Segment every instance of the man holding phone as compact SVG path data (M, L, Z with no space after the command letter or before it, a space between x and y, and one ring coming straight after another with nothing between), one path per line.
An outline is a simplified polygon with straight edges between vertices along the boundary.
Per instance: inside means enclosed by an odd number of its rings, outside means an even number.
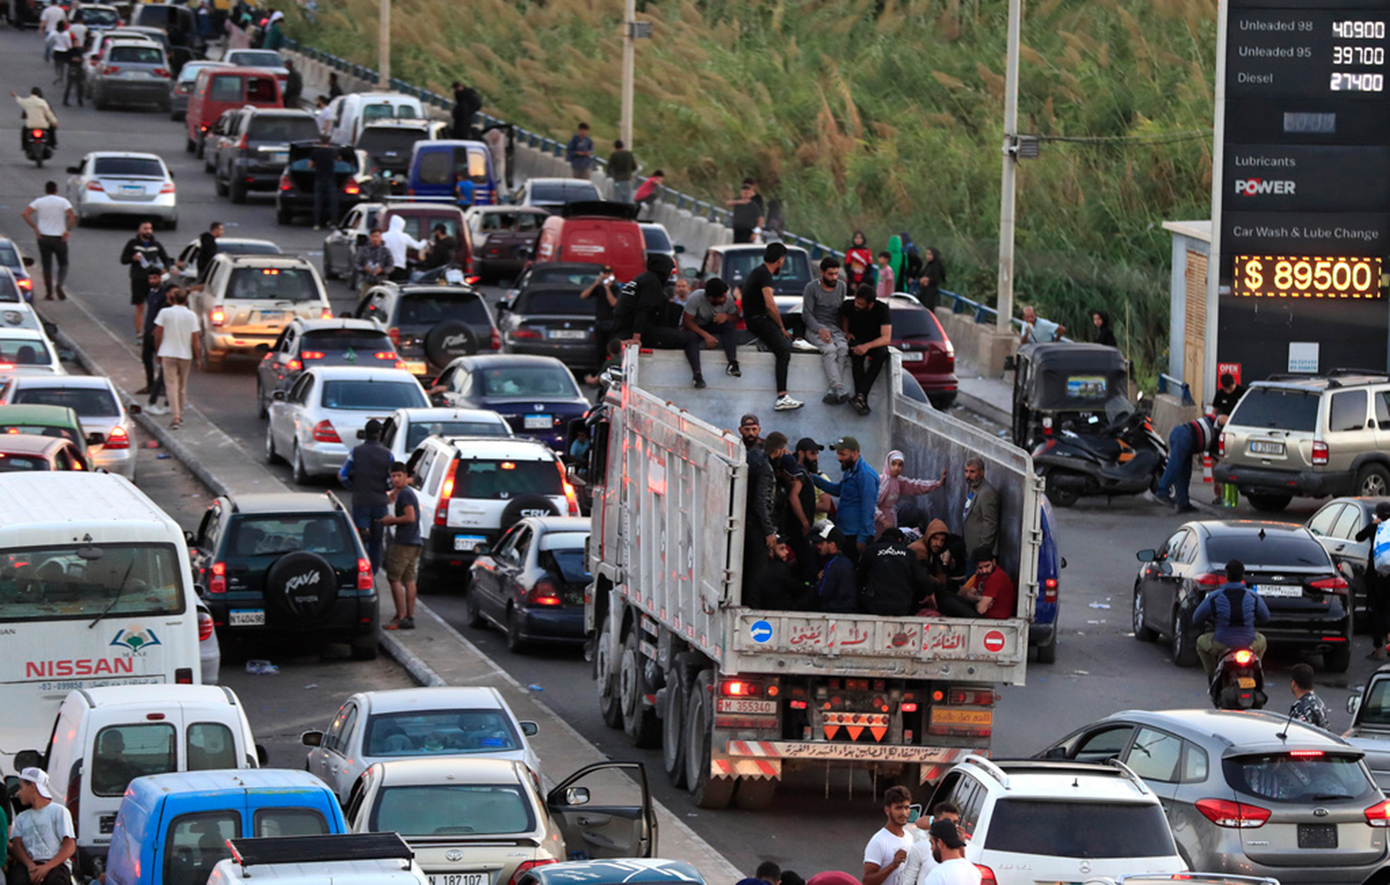
M601 366L607 357L607 345L615 330L615 320L614 311L617 301L618 290L612 266L604 265L597 280L581 292L581 299L595 299L596 303L595 341L597 365Z

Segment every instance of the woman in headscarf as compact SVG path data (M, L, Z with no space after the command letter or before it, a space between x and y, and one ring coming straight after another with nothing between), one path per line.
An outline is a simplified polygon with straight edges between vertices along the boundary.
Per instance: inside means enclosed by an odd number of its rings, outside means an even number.
M929 493L941 487L945 483L946 471L943 469L940 481L907 478L903 476L905 462L903 453L898 450L893 450L888 453L880 478L880 486L875 517L875 536L881 534L885 529L897 526L897 505L902 496L915 496Z
M283 44L283 23L284 16L283 12L277 10L270 15L266 32L260 48L269 50L279 50Z
M859 285L868 284L872 286L874 274L873 270L874 260L872 250L868 247L866 237L861 229L853 232L852 242L846 252L845 270L846 274L847 291L856 291Z
M940 257L939 250L934 247L928 247L923 251L924 263L919 281L919 299L929 310L935 310L939 302L941 287L946 281L946 271Z
M1108 313L1104 311L1097 310L1092 312L1092 317L1095 330L1091 340L1095 343L1115 347L1117 343Z
M894 277L894 286L893 291L907 291L907 278L906 257L904 252L902 239L898 234L890 237L886 251L889 255L889 265L893 271Z

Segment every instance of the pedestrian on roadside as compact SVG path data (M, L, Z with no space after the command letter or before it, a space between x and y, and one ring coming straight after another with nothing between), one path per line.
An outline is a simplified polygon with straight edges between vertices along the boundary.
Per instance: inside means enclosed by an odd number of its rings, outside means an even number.
M1195 420L1179 424L1173 428L1168 437L1169 452L1166 467L1156 490L1144 492L1143 497L1154 502L1174 505L1178 513L1194 512L1198 509L1189 501L1189 489L1193 467L1193 456L1203 454L1216 455L1221 429L1227 423L1227 416L1204 415Z
M330 72L329 76L328 93L328 101L343 95L343 90L336 72Z
M69 266L68 246L71 229L75 226L77 219L71 203L65 198L59 195L56 181L46 181L45 186L45 196L33 200L21 213L21 217L35 231L45 290L45 300L53 300L55 290L52 265L57 264L56 294L61 301L66 299L64 284Z
M325 96L321 94L315 98L315 104L314 115L317 128L320 134L325 136L330 132L332 115L329 109L329 99Z
M208 230L199 235L199 247L196 260L197 283L201 283L205 281L209 269L220 248L218 241L223 235L225 231L224 224L220 221L213 221Z
M580 122L574 134L567 145L566 158L570 166L573 178L586 180L590 178L593 160L594 144L589 135L589 128L587 122Z
M352 449L338 473L341 484L352 491L352 508L353 522L362 538L374 575L382 563L383 522L388 510L388 491L392 486L390 475L393 462L390 450L379 441L383 427L381 420L374 418L368 421L363 431L363 442Z
M658 168L641 184L633 195L633 200L638 207L639 217L645 209L650 219L650 210L654 207L658 193L664 181L664 171Z
M726 375L741 376L737 352L739 333L737 326L740 314L736 301L729 297L729 286L719 277L712 277L706 282L705 287L690 294L685 302L682 313L682 324L686 331L699 337L705 350L722 346L727 360Z
M283 12L277 10L271 14L261 40L259 48L278 51L282 46L284 40L282 23L285 17Z
M70 106L69 97L75 91L79 108L84 105L85 67L85 58L89 29L83 22L83 14L79 11L74 13L68 29L70 47L68 51L66 76L62 104L66 107Z
M55 802L49 777L43 769L27 766L20 771L17 798L28 809L17 814L8 835L9 851L13 855L12 874L17 885L72 885L73 880L69 864L76 853L75 831L70 811L64 804Z
M165 391L165 385L156 345L158 334L155 321L163 309L169 305L168 292L173 287L166 283L162 272L151 269L147 279L148 288L145 305L143 335L141 343L141 355L145 376L145 386L136 391L136 395L149 395L147 410L153 414L164 414L157 408L157 400Z
M1379 574L1375 566L1374 540L1379 525L1390 520L1390 502L1382 501L1377 504L1370 520L1353 538L1358 543L1369 541L1367 561L1363 578L1364 593L1369 613L1368 631L1374 648L1366 659L1380 661L1387 658L1387 635L1390 631L1390 627L1387 623L1387 611L1390 607L1387 599L1388 581Z
M757 191L757 184L753 178L745 178L737 196L727 201L726 205L732 209L731 225L734 244L754 243L756 234L761 228L765 220L765 209L763 199Z
M392 621L382 627L386 630L409 630L415 628L414 611L417 593L417 569L422 547L420 528L420 509L417 495L409 485L410 475L407 466L399 461L390 465L391 490L388 495L388 502L394 506L394 514L380 518L381 525L392 527L392 535L387 547L385 560L386 574L391 589L395 613Z
M480 94L471 86L466 87L457 80L451 84L454 96L454 106L452 110L453 139L472 140L476 138L474 122L477 113L481 111L482 101Z
M896 282L896 276L892 264L892 252L884 250L878 253L877 278L875 289L876 297L885 303L895 290Z
M359 277L360 293L365 293L369 287L388 281L394 266L391 250L384 245L382 232L378 229L374 229L369 232L368 243L360 246L356 249L355 264Z
M638 169L634 153L625 147L624 142L620 139L614 141L614 149L608 159L607 172L613 184L613 201L629 204L633 202L632 193L632 178Z
M784 327L774 296L774 277L785 266L787 247L779 241L765 246L762 263L750 272L744 282L742 290L742 306L746 328L765 344L775 357L775 378L777 394L774 409L779 411L799 409L805 404L789 396L788 388L788 370L791 352L791 332Z
M314 173L314 230L319 230L326 225L330 226L337 220L339 211L339 191L336 172L339 151L337 147L331 144L329 134L325 131L321 136L319 144L310 151L309 166Z
M936 856L938 851L929 836L915 843L899 875L899 885L925 885L926 879L939 863ZM917 821L916 827L929 833L930 825L939 820L946 820L956 824L959 820L959 810L953 803L942 801L934 807L930 816L923 814Z
M885 825L875 833L866 846L863 861L862 885L900 885L898 871L905 863L912 846L912 839L906 832L912 801L911 793L905 786L895 785L884 791L883 807L886 820Z
M597 279L579 294L582 300L595 299L595 339L600 364L607 358L608 344L616 328L615 311L618 295L618 286L611 266L604 265Z
M872 387L889 358L888 347L892 340L891 316L887 303L877 297L873 288L866 285L858 289L852 302L843 305L840 324L848 342L852 378L855 390L852 403L859 416L868 415L871 411L868 401Z
M69 53L72 48L71 34L69 32L69 23L65 20L59 22L55 30L52 55L55 71L54 85L59 85L63 83L66 71Z
M929 840L932 856L937 865L923 880L923 885L981 885L982 875L980 868L965 857L965 843L960 834L955 821L947 819L933 821L929 829Z
M1096 310L1091 313L1094 327L1092 342L1105 346L1118 347L1110 317L1106 311Z
M1219 382L1219 390L1212 398L1212 407L1215 414L1230 416L1246 391L1245 387L1237 382L1233 374L1227 372L1220 375Z
M1325 730L1329 729L1330 724L1328 708L1314 690L1314 675L1311 666L1305 663L1299 663L1292 666L1290 687L1295 699L1289 714L1292 719L1296 719Z
M66 10L61 3L50 3L45 7L38 20L38 26L43 32L45 36L45 43L44 58L45 62L51 61L53 56L55 42L59 24L66 21Z
M924 262L919 281L919 290L918 297L924 306L934 311L939 304L940 299L941 287L946 281L946 270L940 256L940 251L934 247L928 247L923 252Z
M146 220L139 223L136 236L128 241L120 255L120 263L129 266L130 292L131 304L135 306L134 320L137 344L141 339L144 325L144 307L148 289L148 277L151 270L163 272L173 264L162 244L154 237L153 222Z
M892 283L887 293L907 291L907 285L911 276L908 270L908 259L903 234L890 236L887 247L892 273Z
M160 360L163 372L163 381L172 416L171 429L177 430L182 428L189 375L199 361L202 343L199 333L199 321L197 315L186 306L187 298L185 290L175 287L167 293L168 306L164 307L154 320L156 353Z
M303 90L303 76L295 66L292 59L285 59L284 65L288 73L282 92L284 108L299 109Z
M1065 335L1067 328L1057 323L1039 317L1034 307L1030 305L1022 308L1022 316L1024 327L1020 337L1020 345L1031 343L1046 343L1056 341Z
M844 378L848 362L848 342L841 325L841 313L847 294L846 282L840 279L841 264L834 256L827 256L820 261L820 279L808 283L803 291L802 317L808 339L818 346L829 389L822 401L828 405L838 405L850 400Z
M854 230L851 243L845 254L846 285L855 291L861 285L868 284L872 285L875 281L873 272L874 258L872 250L868 247L866 236L862 230Z

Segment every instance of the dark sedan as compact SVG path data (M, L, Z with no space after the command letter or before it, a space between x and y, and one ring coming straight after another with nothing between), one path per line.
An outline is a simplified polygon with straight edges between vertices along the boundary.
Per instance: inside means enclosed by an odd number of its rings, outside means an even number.
M489 409L501 415L518 435L542 440L558 452L562 452L570 422L585 415L590 407L566 365L551 356L512 355L469 355L454 360L440 376L433 391L441 404L455 407Z
M1372 538L1356 542L1355 535L1371 521L1377 504L1390 501L1388 497L1341 497L1325 504L1303 524L1326 550L1348 581L1357 613L1364 614L1367 610L1364 579Z
M492 552L478 557L472 565L467 601L469 620L474 625L491 622L505 633L509 650L516 653L535 641L581 645L584 641L584 595L590 579L585 560L585 546L589 535L590 521L580 517L532 517L521 520L506 532Z
M1133 587L1133 633L1139 641L1152 641L1160 635L1172 637L1174 663L1190 667L1197 661L1196 642L1199 632L1191 623L1192 614L1207 594L1225 584L1224 565L1235 558L1246 566L1245 583L1263 598L1272 618L1259 628L1272 646L1281 645L1322 654L1326 670L1344 673L1349 664L1352 623L1347 583L1316 538L1304 527L1272 521L1192 521L1181 526L1157 549L1137 551L1141 565Z
M589 370L597 367L594 335L596 303L594 299L581 299L580 290L570 287L532 287L520 292L515 298L503 301L499 306L499 328L502 334L504 350L509 353L554 356L574 370Z

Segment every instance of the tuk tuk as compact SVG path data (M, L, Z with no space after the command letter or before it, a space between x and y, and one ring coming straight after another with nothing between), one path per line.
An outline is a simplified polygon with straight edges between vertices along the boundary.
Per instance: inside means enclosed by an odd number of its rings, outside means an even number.
M1030 451L1055 429L1078 428L1089 423L1093 417L1104 418L1106 403L1116 397L1127 397L1129 389L1129 363L1115 347L1089 343L1051 342L1024 345L1005 365L1014 372L1011 433L1014 444Z

